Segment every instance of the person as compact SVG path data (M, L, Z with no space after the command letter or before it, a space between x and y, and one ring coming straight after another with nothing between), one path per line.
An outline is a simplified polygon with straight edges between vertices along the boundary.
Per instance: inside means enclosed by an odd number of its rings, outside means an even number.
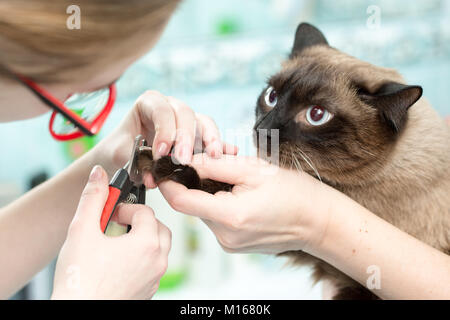
M84 190L74 217L75 208L84 183L83 179L94 164L101 164L109 174L124 164L135 135L142 132L152 144L155 157L166 155L175 144L175 155L180 162L193 165L202 177L235 184L231 193L218 192L214 196L198 190L190 190L170 180L158 185L165 198L175 210L201 218L215 234L220 245L228 252L278 253L289 250L303 250L326 261L364 285L367 277L366 266L376 261L383 274L382 286L375 293L382 298L406 299L411 298L450 298L450 258L392 226L336 190L305 174L279 169L268 179L259 172L271 166L261 161L241 161L246 158L237 156L237 149L222 142L214 122L205 116L196 114L181 101L150 91L142 95L117 129L100 142L96 147L57 176L0 211L0 249L3 259L0 290L1 296L7 296L22 285L54 256L64 242L58 261L52 298L150 298L156 290L159 278L166 266L170 232L154 218L151 208L133 205L120 206L116 220L133 226L130 234L110 239L102 235L97 224L108 188L105 170L95 167ZM171 1L152 1L152 10L136 6L145 2L129 0L126 4L128 12L125 16L120 1L108 1L108 13L122 18L110 22L106 15L99 14L90 22L95 26L100 16L104 24L96 34L86 34L99 52L89 54L86 37L72 46L66 45L48 51L46 43L22 36L20 28L13 28L17 22L6 18L13 15L0 12L11 25L6 29L22 41L31 41L37 48L31 58L28 51L10 51L9 63L3 58L2 63L17 72L41 81L46 89L62 99L74 91L86 91L108 84L155 41L154 28L151 37L141 23L158 20L148 18L155 8ZM4 77L2 85L7 87L0 95L2 119L12 120L39 115L48 110L15 81ZM19 4L21 16L28 16L26 11L41 6L48 17L53 11L47 4L55 1L37 1L31 6L21 1L10 2L11 8ZM191 155L197 128L201 128L206 154ZM80 46L84 48L79 52L89 63L76 63L76 57L68 54L67 61L55 59ZM100 1L81 1L81 6L94 10ZM43 70L32 58L46 60L49 70ZM146 176L145 185L150 188L157 187L151 176ZM363 225L368 232L360 236L353 231ZM121 46L117 46L117 30L128 35L120 38ZM58 29L51 25L42 33L48 35ZM127 28L113 28L114 36L109 29L119 23ZM65 62L73 68L69 71L61 67ZM95 40L110 39L99 46ZM7 110L9 105L18 105L14 110ZM35 62L20 67L30 59ZM6 32L0 24L0 35ZM106 264L111 272L104 274Z
M171 246L171 234L168 228L156 219L151 208L143 205L123 205L118 208L115 221L133 226L127 235L107 238L100 230L99 219L108 194L108 177L125 164L130 155L135 135L142 134L148 141L152 141L155 158L167 154L174 145L175 153L181 162L190 162L195 136L195 124L202 129L205 147L210 156L219 156L224 152L218 129L210 118L195 113L181 101L149 90L141 95L119 126L90 151L54 177L0 210L0 253L2 260L0 271L0 298L7 298L27 283L35 273L45 266L59 253L55 274L52 299L147 299L153 296L167 267L168 252ZM26 86L36 84L55 99L63 102L74 92L89 92L108 86L118 78L128 66L149 50L158 39L179 1L175 0L128 1L84 0L77 1L81 15L81 29L68 29L66 9L71 5L71 1L51 0L16 0L0 2L0 122L14 121L38 116L52 109ZM146 184L152 184L150 176ZM24 83L20 79L31 79Z

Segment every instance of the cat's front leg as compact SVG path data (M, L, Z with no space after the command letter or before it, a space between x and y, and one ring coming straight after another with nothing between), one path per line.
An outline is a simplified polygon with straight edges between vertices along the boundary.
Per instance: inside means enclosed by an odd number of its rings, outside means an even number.
M190 189L198 189L213 194L219 191L231 191L233 186L229 184L216 181L209 179L201 179L195 169L190 166L175 163L170 156L166 156L154 161L150 150L145 150L140 153L138 160L138 169L145 173L151 173L156 184L166 180L171 180L182 184Z

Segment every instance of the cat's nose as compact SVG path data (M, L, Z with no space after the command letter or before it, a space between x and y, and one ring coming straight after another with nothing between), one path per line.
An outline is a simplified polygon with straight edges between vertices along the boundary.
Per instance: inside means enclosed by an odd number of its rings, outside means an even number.
M270 129L275 129L277 128L275 118L274 120L274 115L273 111L271 111L262 116L255 122L254 129L255 132L258 132L258 130L266 130L270 133Z
M258 150L265 150L266 155L271 155L272 133L274 129L278 132L277 122L272 111L259 118L256 122L254 126L254 132L253 136L254 142ZM278 133L276 135L275 139L278 139Z

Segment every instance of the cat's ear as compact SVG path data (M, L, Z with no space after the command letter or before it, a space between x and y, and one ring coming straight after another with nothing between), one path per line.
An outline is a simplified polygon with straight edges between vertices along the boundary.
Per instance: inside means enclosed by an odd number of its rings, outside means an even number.
M297 28L295 39L292 51L289 58L295 57L294 56L299 53L306 48L316 45L329 45L325 37L320 30L313 26L307 23L301 23Z
M365 92L360 92L360 96L365 102L378 109L382 120L384 122L395 132L399 132L406 122L408 109L420 99L423 93L422 87L418 86L411 86L393 82L389 82L381 86L376 92L372 94Z

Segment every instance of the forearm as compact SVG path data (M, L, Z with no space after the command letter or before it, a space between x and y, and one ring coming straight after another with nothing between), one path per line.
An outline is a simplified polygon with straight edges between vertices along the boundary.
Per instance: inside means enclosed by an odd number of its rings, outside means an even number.
M378 217L348 198L342 197L335 205L331 217L322 241L310 253L326 261L363 285L367 287L367 281L377 284L371 281L379 270L380 288L371 288L374 293L383 299L450 299L450 257L439 251L421 242Z
M51 261L57 254L65 239L67 230L74 214L83 188L88 178L89 173L96 161L95 156L92 152L87 154L50 180L40 185L6 207L0 210L0 253L2 264L0 270L0 297L5 298L12 294L22 286L38 271Z

